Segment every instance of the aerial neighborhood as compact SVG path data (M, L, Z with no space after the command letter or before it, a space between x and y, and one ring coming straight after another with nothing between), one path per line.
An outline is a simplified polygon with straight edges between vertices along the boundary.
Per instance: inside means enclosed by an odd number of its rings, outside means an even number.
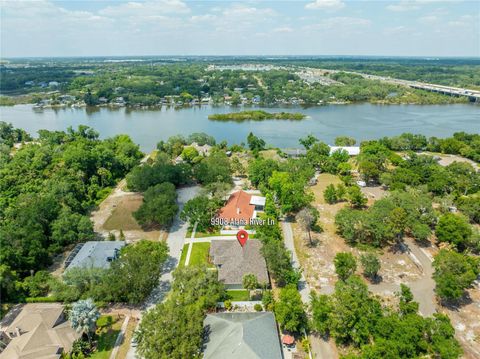
M38 204L28 210L30 218L41 218L49 205L53 214L48 242L42 263L20 281L13 261L8 275L13 284L2 288L2 298L7 298L1 331L0 358L135 358L283 358L336 357L353 351L376 352L379 338L389 346L402 340L403 331L379 334L378 327L383 322L419 321L421 333L436 333L421 346L409 339L402 343L418 354L452 352L452 358L476 348L470 333L475 333L478 308L471 304L453 312L447 304L460 300L466 295L476 299L475 282L478 271L478 219L473 189L480 182L477 162L449 152L448 141L457 141L467 148L475 136L462 133L446 139L431 139L409 134L355 144L353 137L338 137L332 147L320 141L312 134L299 140L298 148L269 148L264 140L250 133L245 144L228 146L201 132L160 141L154 151L144 156L127 136L103 140L87 126L58 133L44 131L35 141L26 133L4 124L3 128L18 136L23 145L16 147L9 164L14 168L17 158L40 151L59 153L67 166L82 166L83 152L75 158L67 157L77 143L86 143L90 149L110 148L111 158L100 168L82 168L103 179L88 184L76 200L55 191L55 160L45 165L53 171L39 190ZM18 245L6 253L13 258L29 250ZM5 229L3 239L17 241L16 234ZM8 220L13 229L21 224L19 215ZM463 193L456 200L445 202L441 199L459 192ZM94 211L77 211L74 206L83 204ZM461 324L467 329L456 334L454 326ZM20 181L13 187L20 192L24 184ZM115 169L114 163L123 163L123 170ZM424 170L437 174L421 177ZM451 178L448 186L442 185L445 178Z

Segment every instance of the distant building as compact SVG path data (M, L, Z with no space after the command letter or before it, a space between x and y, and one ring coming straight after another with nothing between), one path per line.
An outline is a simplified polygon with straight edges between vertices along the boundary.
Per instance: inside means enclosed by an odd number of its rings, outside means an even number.
M48 84L49 87L58 87L59 85L60 84L56 81L50 81Z
M73 342L77 339L81 337L81 333L76 332L71 326L70 322L66 320L64 313L64 306L58 303L31 303L25 305L22 310L10 325L1 331L1 341L7 346L0 353L0 359L58 359L62 358L62 353L67 353L71 351Z
M270 312L262 312L258 313L248 312L225 312L221 313L208 314L205 319L204 324L208 337L205 344L204 355L203 359L276 359L283 358L280 342L274 315Z
M212 149L212 146L205 144L202 146L195 142L194 142L188 146L195 148L200 155L203 156L209 156Z
M340 150L344 150L351 156L356 156L360 154L360 147L358 146L329 146L330 148L330 154L331 154L336 151Z
M218 279L229 289L243 289L243 276L247 274L254 274L260 284L269 284L269 279L265 260L260 252L261 242L255 239L248 239L243 249L236 240L212 240L209 252L211 262L217 267L218 273Z
M65 263L65 267L67 271L73 268L109 268L111 262L119 257L120 250L125 246L125 241L90 241L84 243L78 244L68 257Z
M301 157L306 155L306 150L304 149L300 149L288 148L286 149L282 149L281 151L286 155L291 158L296 158Z

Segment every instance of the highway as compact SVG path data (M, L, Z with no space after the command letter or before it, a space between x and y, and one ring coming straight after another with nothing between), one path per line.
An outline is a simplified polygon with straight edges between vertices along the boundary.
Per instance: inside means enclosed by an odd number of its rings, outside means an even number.
M314 80L307 81L306 77L322 82L316 78L324 78L324 75L331 73L338 73L342 72L361 76L366 79L380 81L402 86L434 92L452 96L464 96L469 98L473 102L480 102L480 90L475 90L427 83L416 81L405 80L382 76L374 75L352 71L348 71L325 69L319 69L302 67L302 72L296 74L302 74L301 78L308 82L312 82Z

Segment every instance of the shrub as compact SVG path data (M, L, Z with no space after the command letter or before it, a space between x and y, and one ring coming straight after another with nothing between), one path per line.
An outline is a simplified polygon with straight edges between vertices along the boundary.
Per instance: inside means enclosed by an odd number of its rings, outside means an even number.
M26 303L48 303L57 302L61 301L56 297L53 296L49 297L29 297L25 298Z
M257 304L254 305L254 310L258 312L262 311L263 309L262 305L257 303Z
M225 308L228 312L229 311L232 309L232 301L230 300L226 300L224 303Z

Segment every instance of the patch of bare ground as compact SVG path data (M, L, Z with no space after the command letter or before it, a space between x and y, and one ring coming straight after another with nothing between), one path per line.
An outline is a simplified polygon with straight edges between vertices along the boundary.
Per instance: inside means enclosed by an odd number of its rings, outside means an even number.
M319 223L324 231L320 233L312 233L313 245L309 243L308 238L296 223L292 223L296 251L306 279L312 289L327 293L331 291L337 279L333 262L335 255L339 252L350 252L359 257L364 251L351 247L336 233L335 222L335 215L342 208L348 204L340 203L330 205L324 201L323 192L328 185L342 183L338 177L330 174L319 174L317 185L310 187L315 197L314 205L320 213ZM402 283L414 281L421 277L421 271L407 254L394 247L376 251L382 264L379 275L382 284L388 287ZM382 188L367 187L376 189L376 195L371 201L381 198L386 194ZM362 273L360 264L358 274ZM387 297L391 294L387 292Z
M463 162L471 164L477 171L480 169L477 163L469 159L462 157L458 155L429 152L423 152L420 154L423 154L436 157L439 159L438 162L441 166L447 166L455 162Z
M361 187L362 192L368 200L368 206L372 205L375 201L383 198L386 196L387 192L383 187L379 186L371 186L367 187Z
M126 190L126 180L121 180L109 196L100 204L98 209L91 214L91 219L94 224L94 229L96 233L105 238L111 233L115 234L116 238L119 239L121 230L125 237L126 241L131 243L142 239L157 240L164 240L167 232L154 229L150 230L143 229L134 219L133 214L140 206L143 200L143 194L135 192L130 192Z
M447 307L439 306L439 311L448 315L455 329L457 339L458 339L464 350L464 357L469 359L480 358L480 281L477 280L474 287L468 290L467 294L464 301L456 307L452 306Z

